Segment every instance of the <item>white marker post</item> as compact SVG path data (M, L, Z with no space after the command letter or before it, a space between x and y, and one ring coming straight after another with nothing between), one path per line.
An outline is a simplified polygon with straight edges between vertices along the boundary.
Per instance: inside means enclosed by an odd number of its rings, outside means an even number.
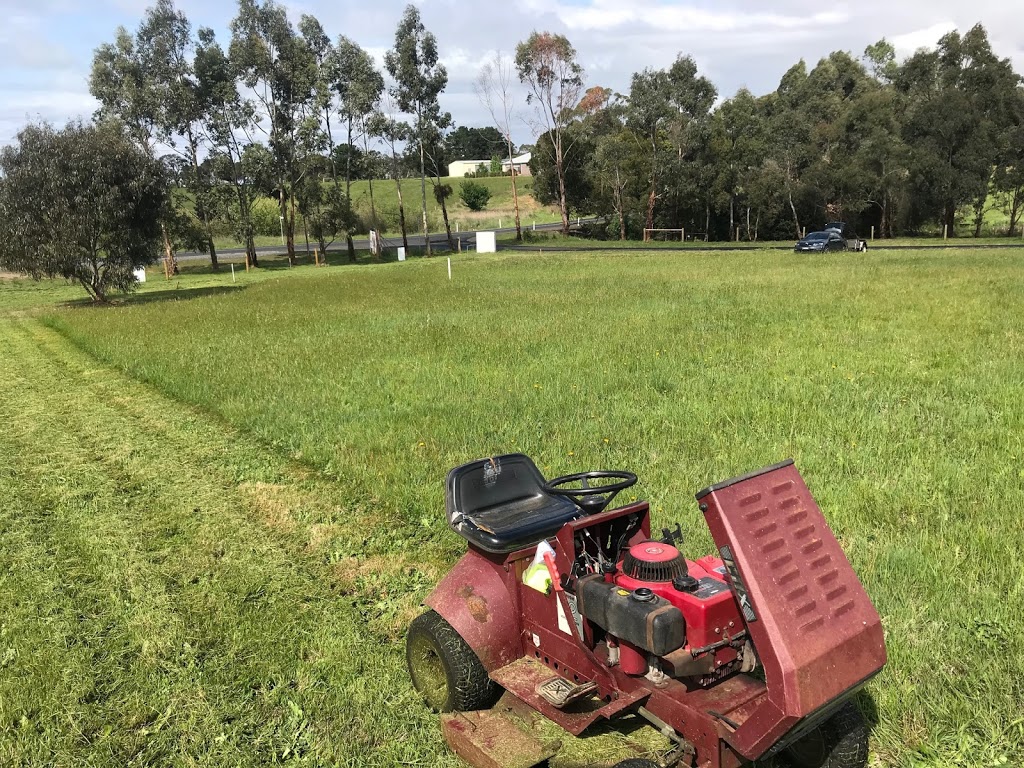
M451 259L450 256L447 260L448 274L448 278L450 282L452 279Z
M235 272L234 263L231 263L232 281L234 283L236 282L235 277Z

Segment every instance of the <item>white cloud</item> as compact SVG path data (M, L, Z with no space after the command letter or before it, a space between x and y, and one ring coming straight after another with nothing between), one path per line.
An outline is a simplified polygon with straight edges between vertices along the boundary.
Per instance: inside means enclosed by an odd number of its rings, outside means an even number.
M958 28L952 20L934 24L928 27L892 37L890 41L896 50L897 56L901 58L910 55L923 48L934 48L939 40L948 33Z

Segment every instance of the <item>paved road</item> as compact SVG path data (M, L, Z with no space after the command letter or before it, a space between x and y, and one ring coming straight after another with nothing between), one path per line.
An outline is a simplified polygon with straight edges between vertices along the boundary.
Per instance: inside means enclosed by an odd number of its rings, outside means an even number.
M476 231L469 232L452 232L453 239L459 241L463 250L475 247ZM432 250L448 250L448 243L445 234L437 234L431 233L430 238ZM286 252L285 246L262 246L255 248L258 256L282 254ZM218 249L218 259L235 257L244 258L245 248ZM201 260L209 259L208 254L193 252L181 252L175 255L179 261ZM539 231L557 231L561 229L561 223L534 224L529 229ZM424 235L410 235L408 239L409 247L423 247L425 243ZM402 245L401 237L387 237L383 239L385 248L396 248ZM356 238L353 245L357 251L369 250L369 238ZM333 253L345 252L347 248L344 239L332 245L329 251ZM580 224L594 222L595 218L575 219L572 223L573 230ZM515 233L515 227L506 227L493 230L499 234ZM306 254L305 241L296 242L296 253ZM311 242L309 248L311 253L316 244Z

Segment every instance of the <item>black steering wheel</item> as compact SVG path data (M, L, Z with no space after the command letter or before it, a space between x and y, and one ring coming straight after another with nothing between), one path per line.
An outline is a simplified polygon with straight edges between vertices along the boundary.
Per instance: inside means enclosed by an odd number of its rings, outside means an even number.
M597 514L605 509L619 492L634 485L638 479L635 474L625 471L590 471L559 477L546 482L543 486L543 490L548 493L568 497L587 514ZM591 485L590 480L618 480L600 485ZM580 487L567 487L578 483Z

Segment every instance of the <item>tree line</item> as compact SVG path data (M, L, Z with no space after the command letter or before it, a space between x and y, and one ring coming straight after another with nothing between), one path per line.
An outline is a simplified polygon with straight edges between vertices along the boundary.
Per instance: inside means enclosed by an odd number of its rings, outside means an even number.
M513 160L519 87L532 109L534 196L559 207L564 232L575 215L602 214L609 237L638 238L651 229L680 229L712 239L772 239L798 236L803 229L839 219L886 237L940 227L952 234L965 223L978 235L993 204L1004 207L1010 236L1017 233L1024 205L1024 89L1009 60L994 54L983 26L944 35L934 50L921 50L901 63L884 38L859 57L835 51L810 70L802 60L787 71L774 92L758 97L744 89L725 101L691 57L682 54L667 68L633 73L628 94L587 84L576 51L565 36L535 31L508 57L496 53L481 70L474 86L493 123L486 128L457 127L439 103L449 77L415 4L403 11L381 71L360 44L343 35L333 40L314 16L303 15L296 26L276 0L240 0L225 47L209 27L195 28L171 0L156 0L134 32L119 27L113 40L95 50L88 86L100 105L92 125L28 126L0 155L0 263L29 272L76 278L98 299L110 287L131 287L133 269L158 248L171 272L176 249L204 250L217 268L216 237L227 230L245 245L247 265L258 265L255 235L267 227L265 202L270 198L292 263L299 226L324 252L341 237L354 261L353 233L382 226L372 184L395 182L403 245L412 226L427 234L427 184L441 210L449 238L447 164L451 159ZM352 181L369 178L369 216L362 221L351 205ZM400 179L420 178L421 210L406 215ZM517 235L521 237L515 172L510 177ZM47 173L64 167L66 178L57 183Z
M640 237L644 229L673 228L715 239L770 239L798 237L803 230L839 219L886 237L937 229L952 234L965 225L978 237L991 207L1003 208L1011 237L1018 233L1024 200L1024 89L1009 60L994 54L984 28L980 24L962 35L954 31L942 37L934 50L921 50L899 63L892 45L884 39L868 47L860 59L835 51L810 70L802 60L786 71L775 91L758 98L745 89L716 105L718 91L688 56L680 55L668 69L635 72L626 95L598 87L584 89L583 72L567 39L553 37L549 49L560 65L533 97L555 105L534 154L535 197L578 214L605 214L612 237Z

